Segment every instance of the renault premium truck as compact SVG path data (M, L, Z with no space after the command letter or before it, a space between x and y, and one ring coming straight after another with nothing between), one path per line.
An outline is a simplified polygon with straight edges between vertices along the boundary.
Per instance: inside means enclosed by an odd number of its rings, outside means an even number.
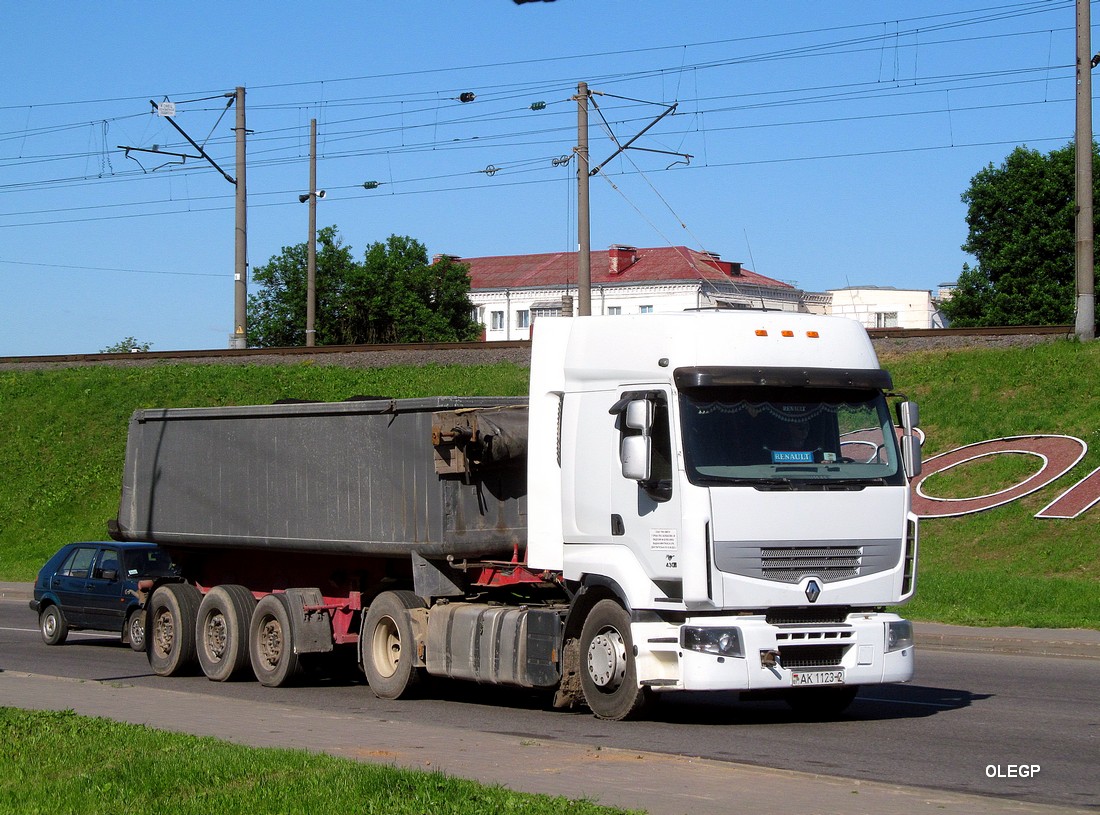
M914 593L918 540L907 481L921 468L915 404L895 397L898 428L887 405L892 384L861 325L846 319L784 312L731 311L541 319L535 327L527 398L443 397L137 411L130 421L119 514L108 526L115 539L154 541L171 554L180 576L144 586L148 658L155 673L167 676L199 669L216 681L250 670L266 686L286 685L314 655L342 652L359 663L374 694L389 699L409 696L424 675L548 690L559 707L586 704L597 717L615 720L635 716L657 695L689 691L737 691L748 696L779 696L807 714L832 715L846 708L862 685L908 681L914 665L912 626L888 608L906 602Z

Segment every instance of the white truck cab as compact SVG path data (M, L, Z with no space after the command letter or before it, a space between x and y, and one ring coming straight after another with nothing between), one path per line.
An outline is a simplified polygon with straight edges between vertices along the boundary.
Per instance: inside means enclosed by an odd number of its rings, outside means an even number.
M900 439L883 395L892 385L861 325L846 319L785 312L734 311L541 320L536 327L532 362L528 459L528 565L535 569L559 570L572 585L615 598L630 616L630 633L580 637L582 673L645 689L780 691L795 705L844 707L862 684L908 681L913 673L912 625L882 608L906 602L914 592L917 536L907 480L919 470L915 404L904 402Z

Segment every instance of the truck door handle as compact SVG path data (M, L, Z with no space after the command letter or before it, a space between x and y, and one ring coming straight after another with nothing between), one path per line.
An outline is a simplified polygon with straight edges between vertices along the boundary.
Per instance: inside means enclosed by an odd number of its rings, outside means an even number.
M625 535L625 526L622 517L618 514L613 514L611 517L611 534L614 536L621 536Z

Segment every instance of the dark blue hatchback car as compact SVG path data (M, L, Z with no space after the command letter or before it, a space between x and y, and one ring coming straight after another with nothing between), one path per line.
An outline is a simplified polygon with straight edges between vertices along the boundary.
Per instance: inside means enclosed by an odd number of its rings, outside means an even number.
M57 645L64 642L70 630L87 629L120 632L123 641L139 652L145 648L145 616L138 597L138 580L174 574L175 569L169 556L151 543L76 542L62 547L41 569L36 580L30 608L38 613L40 634L47 645Z

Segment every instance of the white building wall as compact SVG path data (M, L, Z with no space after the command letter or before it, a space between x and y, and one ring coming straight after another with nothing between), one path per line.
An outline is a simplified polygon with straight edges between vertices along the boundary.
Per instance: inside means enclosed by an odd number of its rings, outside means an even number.
M752 307L774 310L806 311L805 294L799 290L729 285L720 289L693 281L681 283L610 286L594 286L591 295L592 315L665 313L712 307L718 303L744 303ZM538 316L533 312L536 307L552 304L560 306L564 294L573 297L573 314L578 308L576 287L491 290L473 290L469 296L475 310L475 317L482 326L486 341L526 340L530 338L530 326Z
M872 287L861 288L850 287L826 292L831 298L829 313L858 321L867 328L888 328L923 329L942 327L942 321L934 304L930 291Z

